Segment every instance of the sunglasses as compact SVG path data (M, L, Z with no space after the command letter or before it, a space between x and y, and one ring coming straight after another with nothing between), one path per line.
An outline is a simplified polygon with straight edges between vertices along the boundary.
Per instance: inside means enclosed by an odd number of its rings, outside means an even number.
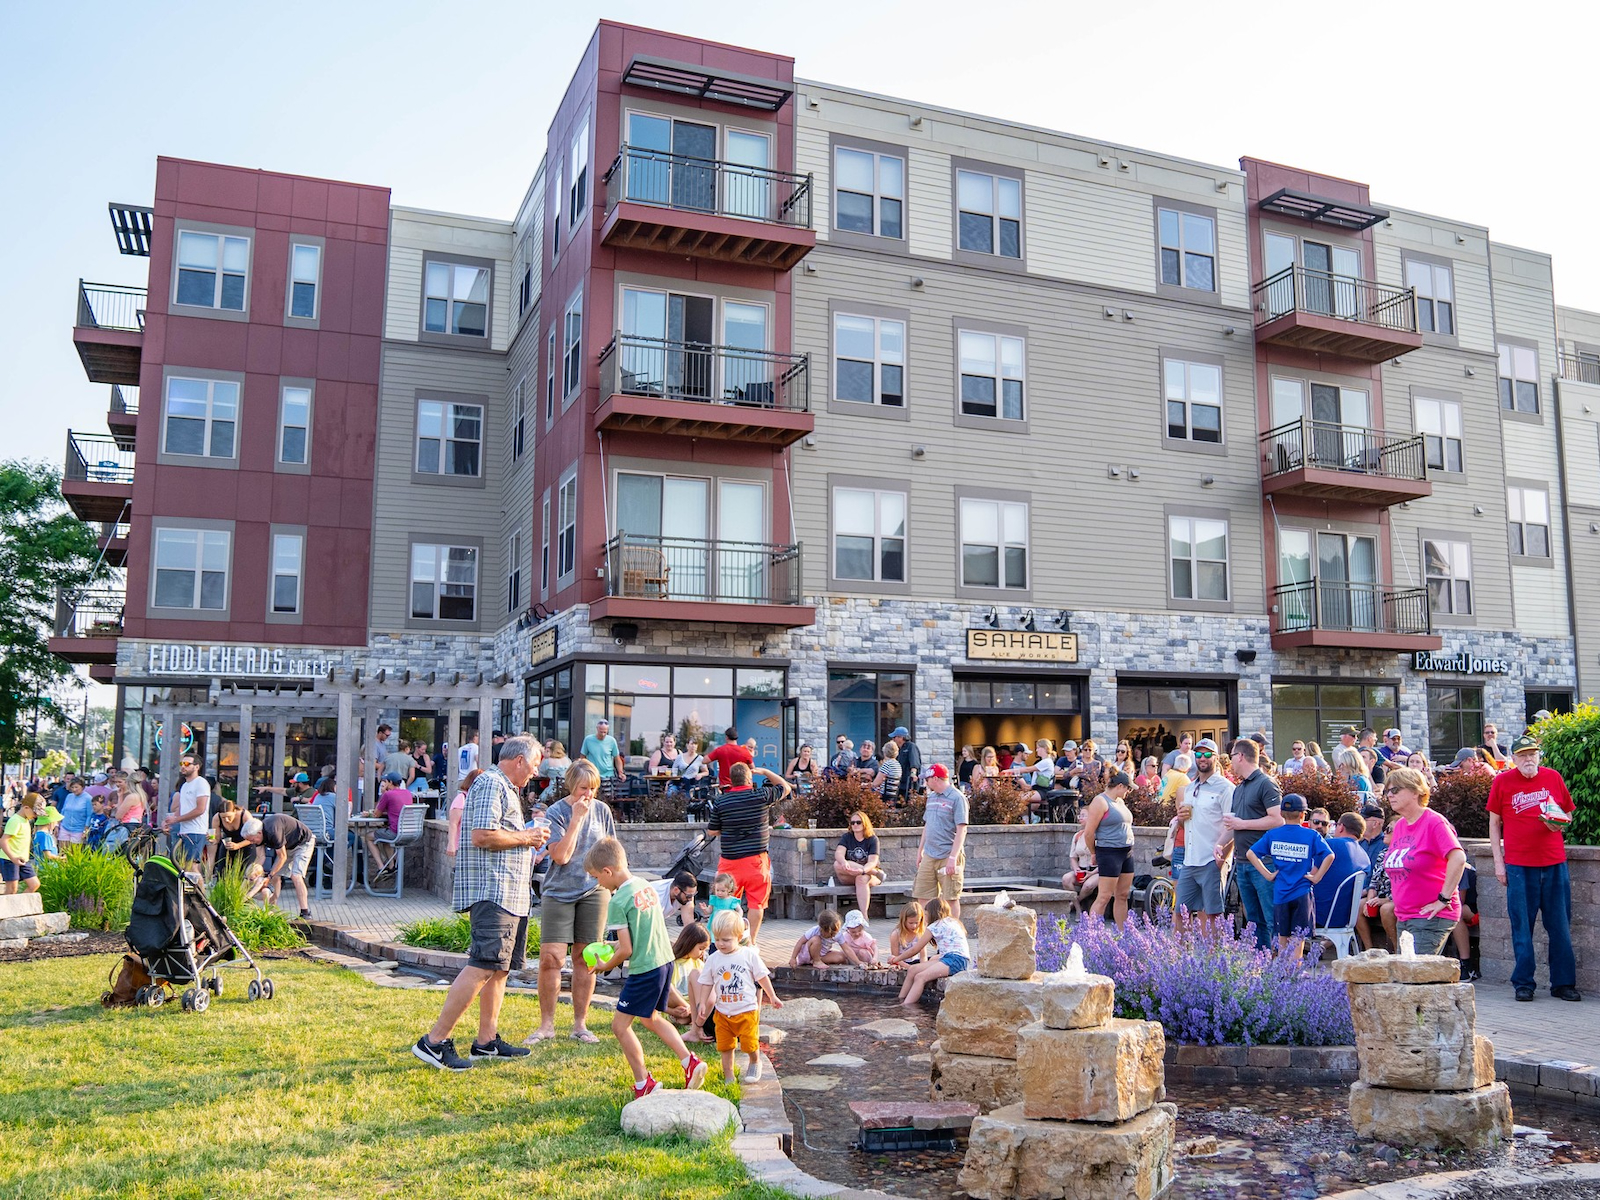
M1196 752L1195 757L1199 759L1211 759L1215 756L1212 752L1200 751L1201 752Z
M1315 827L1327 827L1330 823L1325 820L1314 820L1310 823Z
M851 827L862 827L862 822L858 820L853 820L849 823Z
M1405 789L1395 786L1393 786L1384 788L1383 794L1387 796L1397 795Z

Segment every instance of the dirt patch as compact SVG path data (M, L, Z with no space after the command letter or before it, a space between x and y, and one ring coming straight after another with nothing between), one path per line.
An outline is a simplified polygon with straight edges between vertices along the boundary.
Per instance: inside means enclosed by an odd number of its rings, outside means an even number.
M125 952L128 948L124 934L120 932L87 931L87 935L84 939L60 940L49 940L32 944L25 948L12 950L0 950L0 962L15 962L31 960Z

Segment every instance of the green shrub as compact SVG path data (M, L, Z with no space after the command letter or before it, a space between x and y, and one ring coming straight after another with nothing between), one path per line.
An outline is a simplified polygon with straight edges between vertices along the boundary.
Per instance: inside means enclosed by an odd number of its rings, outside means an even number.
M1576 804L1576 811L1566 836L1570 844L1600 845L1600 709L1591 701L1584 701L1569 714L1558 714L1538 723L1531 731L1542 742L1542 764L1560 772Z
M236 861L229 864L215 876L210 886L208 895L211 903L223 917L231 923L235 915L247 906L245 898L248 889L244 879L244 868L241 862Z
M401 925L399 929L399 939L402 944L420 948L438 949L465 954L470 946L470 925L468 913L461 913L447 918L426 918ZM526 945L526 955L531 960L539 955L541 943L541 935L539 921L530 917Z
M269 908L254 904L246 904L226 920L234 934L245 947L252 952L265 949L295 949L306 945L306 938L292 925L288 916L277 908Z
M61 860L47 860L38 864L41 900L46 911L70 913L71 928L90 930L122 930L129 920L134 890L133 872L127 861L119 856L101 853L80 845L68 845Z
M1430 807L1450 821L1459 836L1465 838L1486 838L1488 833L1487 799L1494 777L1491 773L1476 773L1466 774L1456 771L1443 775L1431 793Z

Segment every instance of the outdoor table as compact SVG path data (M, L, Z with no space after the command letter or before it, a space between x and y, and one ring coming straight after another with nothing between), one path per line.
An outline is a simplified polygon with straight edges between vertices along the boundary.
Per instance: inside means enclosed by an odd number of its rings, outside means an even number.
M362 887L371 895L378 895L372 891L373 865L368 851L366 833L388 828L388 821L385 817L358 815L352 814L348 820L348 828L356 834L356 853L362 864Z

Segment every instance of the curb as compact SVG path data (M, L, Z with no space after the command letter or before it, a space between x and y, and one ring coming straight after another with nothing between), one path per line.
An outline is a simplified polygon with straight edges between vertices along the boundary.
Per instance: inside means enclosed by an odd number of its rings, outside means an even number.
M1544 1185L1569 1184L1575 1188L1571 1195L1593 1195L1600 1191L1600 1164L1579 1164L1539 1171L1526 1171L1504 1168L1438 1173L1331 1194L1324 1200L1447 1200L1464 1195L1463 1188L1486 1184L1512 1195L1523 1189Z

